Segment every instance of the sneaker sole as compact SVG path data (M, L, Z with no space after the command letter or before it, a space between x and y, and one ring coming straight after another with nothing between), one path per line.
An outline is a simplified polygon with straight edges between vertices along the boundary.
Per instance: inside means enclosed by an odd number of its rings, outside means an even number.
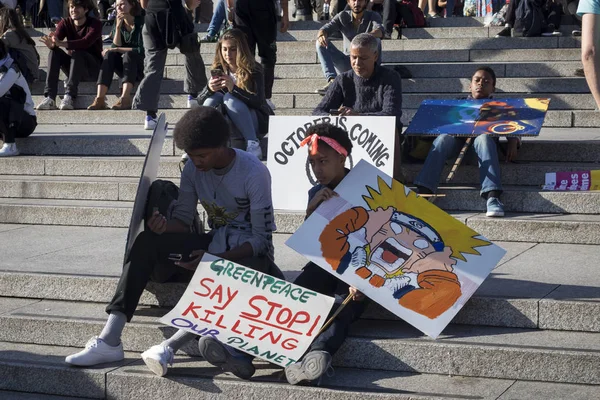
M286 378L290 384L295 385L303 381L312 381L317 379L323 375L327 369L328 365L322 365L322 361L324 357L318 356L318 354L309 355L302 360L300 365L295 364L285 368Z
M144 362L150 371L151 371L156 375L162 377L166 375L168 368L168 366L164 365L163 365L157 360L151 357L146 356L143 352L141 356Z
M68 356L65 360L66 363L74 366L85 367L89 367L98 365L103 364L112 363L122 361L124 360L124 355L120 355L119 357L115 357L110 359L104 359L99 361L93 362L78 362L75 360L68 361Z
M490 211L486 212L486 217L504 217L505 213L503 212L493 211L495 212L488 212Z
M255 368L251 363L250 365L237 359L228 352L221 343L215 339L207 338L199 341L199 350L202 355L209 363L218 367L224 371L229 372L242 379L248 380L255 374Z

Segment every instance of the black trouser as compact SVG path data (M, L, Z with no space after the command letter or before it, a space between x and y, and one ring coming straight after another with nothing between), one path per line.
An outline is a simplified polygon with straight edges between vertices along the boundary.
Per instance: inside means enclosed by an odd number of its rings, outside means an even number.
M16 138L25 138L32 134L37 125L36 117L29 114L25 111L22 112L21 122L16 129L9 127L10 121L9 117L10 111L10 100L5 97L0 97L0 134L4 137L3 141L6 143L14 143Z
M276 55L277 17L275 7L273 0L237 0L235 7L234 26L243 31L246 35L250 50L251 50L254 56L257 46L258 52L264 72L265 84L265 97L269 100L272 96L272 91L274 80L274 70L276 62Z
M366 299L362 301L350 301L324 332L319 335L311 345L308 351L320 350L326 351L333 356L339 349L348 335L350 325L355 321L358 320L368 304ZM294 283L298 285L325 295L332 296L337 294L344 299L349 295L349 285L340 280L315 264L311 262L306 265L300 275L295 279ZM336 303L332 309L328 318L336 311L340 304L336 300Z
M399 14L398 9L399 5L397 0L384 0L383 5L383 25L387 34L391 34L393 31L393 27L397 20L398 14Z
M61 69L68 77L66 84L65 94L70 94L74 99L78 93L78 86L81 81L93 81L97 79L102 60L96 57L87 51L83 50L73 50L70 55L58 47L49 51L48 62L48 70L44 92L44 97L56 98L58 91L58 80Z
M106 53L103 60L98 77L97 85L101 84L110 87L113 79L113 75L115 72L120 79L121 77L121 83L133 83L140 81L143 75L143 64L144 56L136 52L132 51L124 53L115 51Z
M157 235L151 232L145 231L138 235L132 247L128 260L125 264L114 297L106 309L107 313L118 311L126 314L128 323L132 318L144 289L149 281L161 283L171 281L189 282L195 272L175 265L170 259L170 255L179 254L186 259L193 250L207 250L212 238L210 234L178 233L165 233L161 235ZM268 257L254 257L238 261L238 263L258 271L272 275L283 280L283 274Z

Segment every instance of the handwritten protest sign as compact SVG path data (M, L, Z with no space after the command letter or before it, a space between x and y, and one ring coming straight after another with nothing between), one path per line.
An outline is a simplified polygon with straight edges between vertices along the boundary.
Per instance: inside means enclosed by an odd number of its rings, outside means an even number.
M353 145L352 154L347 158L346 167L351 168L363 159L374 165L386 173L392 175L394 166L395 130L395 117L383 116L356 116L346 117L324 116L270 116L269 121L269 141L267 165L272 177L273 197L273 205L275 209L288 210L306 210L308 190L317 183L309 164L307 147L300 147L300 143L305 138L307 129L317 124L328 123L338 126L347 131Z
M577 191L600 190L600 170L587 170L589 171L557 172L546 173L545 178L545 184L543 187L544 190L562 191Z
M251 355L285 367L300 359L316 336L325 321L335 299L306 289L302 287L209 254L205 254L184 294L174 309L162 318L159 322L199 335L210 335L222 342Z
M506 252L461 222L364 161L361 161L336 188L338 196L324 202L288 240L286 244L344 282L357 288L367 296L433 338L437 337L468 300Z

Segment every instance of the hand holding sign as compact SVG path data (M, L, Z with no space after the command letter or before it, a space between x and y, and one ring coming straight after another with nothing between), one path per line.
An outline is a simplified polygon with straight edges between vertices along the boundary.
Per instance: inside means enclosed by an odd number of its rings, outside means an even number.
M199 335L209 335L228 345L252 355L285 367L300 359L319 331L333 305L334 299L241 265L204 253L189 285L177 306L159 322Z

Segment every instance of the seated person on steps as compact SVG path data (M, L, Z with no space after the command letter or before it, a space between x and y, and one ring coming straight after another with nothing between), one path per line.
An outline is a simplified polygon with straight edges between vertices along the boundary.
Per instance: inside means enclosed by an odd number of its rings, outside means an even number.
M96 79L102 63L102 25L101 21L87 14L96 7L91 0L69 0L69 17L62 19L57 26L55 31L48 36L44 36L40 39L50 50L48 58L48 70L44 92L44 98L37 108L39 110L51 110L57 108L55 103L58 90L59 74L61 70L68 76L65 86L65 94L58 108L62 110L74 110L74 100L77 96L80 81L91 81ZM66 48L66 52L60 48Z
M29 136L35 129L37 125L36 116L33 102L29 88L26 81L15 62L10 56L6 46L3 41L0 41L0 137L4 143L0 151L0 157L6 157L20 155L15 143L15 138L23 138Z
M394 178L401 181L400 153L400 134L402 130L402 83L400 74L377 63L379 40L369 34L359 34L351 41L350 54L351 70L338 75L332 83L320 103L313 111L313 115L326 115L333 114L343 116L361 115L368 116L396 116L396 127L394 163Z
M224 33L216 46L216 52L211 71L211 78L206 87L198 97L198 102L204 106L223 107L225 114L229 117L246 141L246 150L261 159L263 154L258 140L268 132L268 116L273 113L271 109L267 104L265 94L263 69L261 65L255 61L249 48L244 33L237 29L231 29Z
M367 303L364 299L364 295L315 264L311 262L306 265L299 276L295 279L294 283L328 296L338 296L344 299L352 292L354 299L336 317L332 323L313 342L307 352L300 361L287 367L285 371L288 382L294 385L304 381L314 381L319 379L327 370L330 366L332 357L342 345L348 333L349 325L360 317ZM349 171L345 167L346 158L350 155L352 148L352 143L346 131L330 124L320 124L312 127L307 131L306 138L302 145L308 144L309 154L309 162L319 184L309 190L306 217L310 216L323 201L338 195L333 191Z
M487 217L504 217L504 207L499 198L502 192L501 175L498 157L498 148L499 140L488 135L481 134L476 137L466 155L476 156L479 166L479 171L481 186L480 194L487 202ZM414 182L417 187L417 191L422 194L431 194L436 192L445 162L449 159L456 159L466 139L443 134L434 140L430 151L420 172ZM472 77L470 87L471 93L468 99L490 99L495 90L496 82L495 72L489 67L479 67ZM509 137L506 150L506 161L510 162L516 158L520 142L519 138Z
M111 303L107 306L108 320L100 335L91 339L83 350L66 358L67 363L79 366L88 366L121 360L124 356L121 334L125 325L133 316L141 296L148 281L164 282L176 279L189 281L205 251L279 278L284 276L273 262L274 252L271 233L275 230L271 194L271 178L266 166L255 157L246 152L228 148L229 126L219 111L210 107L198 107L187 112L177 123L173 136L177 147L186 151L190 158L182 173L179 196L169 221L157 212L148 220L149 230L142 232L135 240ZM167 372L167 363L172 363L174 353L185 343L197 336L180 330L174 336L144 353L143 358L152 371L162 376ZM208 225L212 228L208 234L189 233L199 200L208 214ZM226 352L228 360L234 357L242 367L253 368L244 355L208 342L212 354L219 354L220 349ZM242 375L247 376L249 370L243 370Z
M366 9L368 1L364 0L349 0L348 2L350 9L342 11L320 29L317 37L316 46L317 54L324 74L328 82L322 89L317 90L318 93L323 95L336 77L338 72L343 73L351 69L350 50L350 43L356 35L366 33L380 39L384 36L384 29L381 23L381 17L375 12ZM344 44L344 52L341 51L327 38L334 33L342 33ZM381 42L377 39L377 63L381 64Z
M38 79L39 71L39 55L36 49L35 43L23 26L19 15L15 10L8 8L0 9L0 33L1 37L13 59L19 66L21 72L29 84Z
M144 49L142 39L142 31L145 18L141 16L141 7L137 0L116 0L117 17L111 33L113 40L111 47L103 50L103 60L98 77L97 96L87 110L99 110L108 109L106 102L106 95L112 82L114 72L118 75L122 82L122 94L118 101L111 108L115 110L127 110L132 108L132 92L135 82L140 81L143 75Z

